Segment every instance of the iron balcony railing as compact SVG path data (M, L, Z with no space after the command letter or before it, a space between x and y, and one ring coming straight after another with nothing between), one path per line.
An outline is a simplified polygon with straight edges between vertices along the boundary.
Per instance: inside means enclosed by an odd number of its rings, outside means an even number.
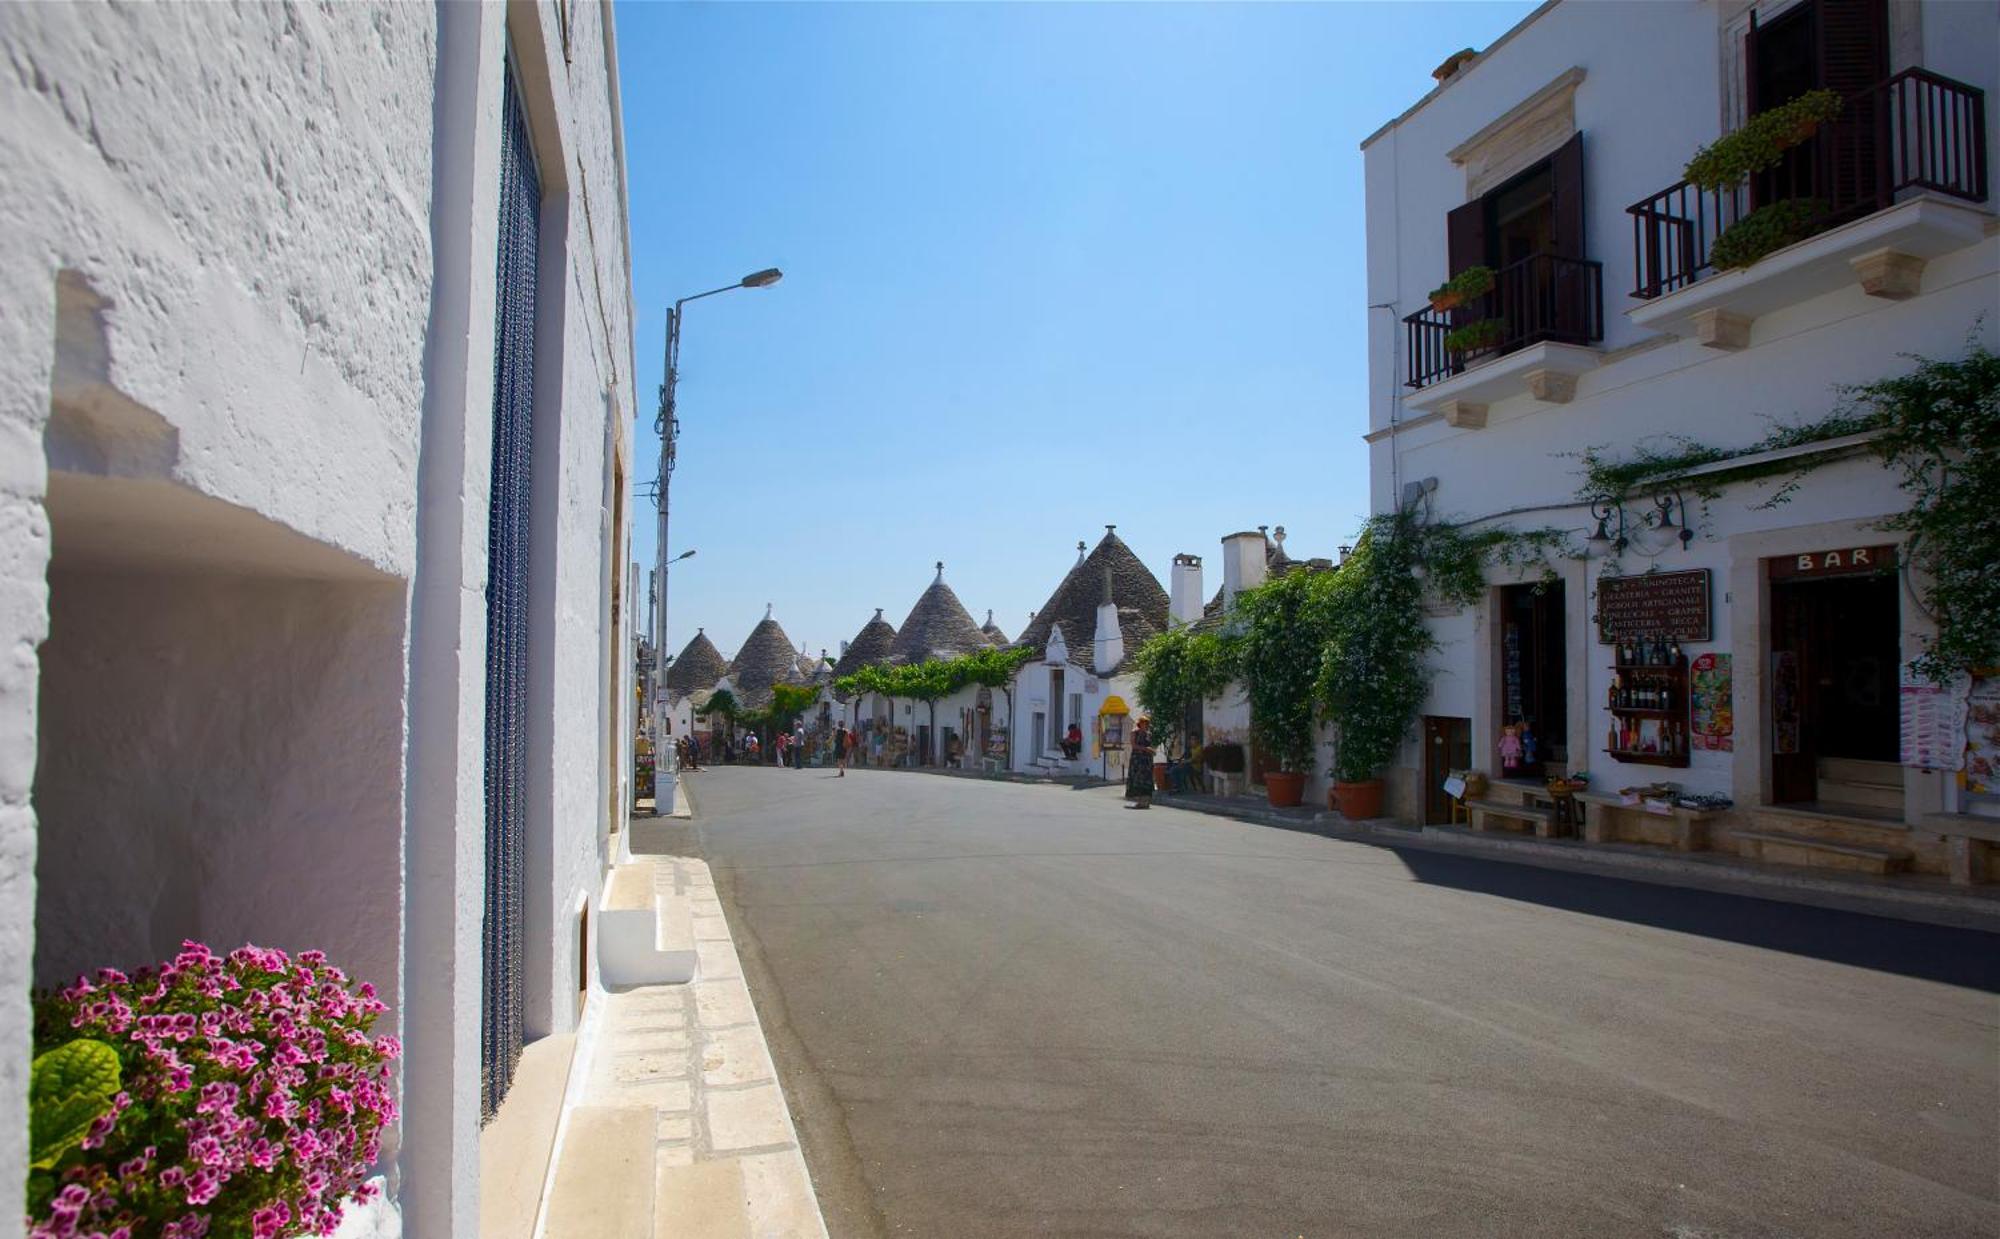
M1429 307L1405 317L1409 364L1408 386L1418 389L1462 372L1467 365L1490 354L1510 352L1535 343L1554 342L1582 345L1598 342L1603 338L1602 263L1542 252L1497 271L1493 290L1454 309L1442 311ZM1456 353L1446 349L1444 339L1453 329L1490 318L1501 321L1498 344L1471 354Z
M1980 203L1987 197L1986 134L1983 90L1921 69L1909 69L1849 98L1839 117L1825 124L1778 167L1721 190L1704 190L1682 181L1628 208L1633 220L1635 280L1632 296L1648 300L1691 284L1711 269L1710 253L1715 239L1731 225L1757 208L1788 199L1823 203L1821 226L1830 227L1885 209L1907 191L1926 190Z

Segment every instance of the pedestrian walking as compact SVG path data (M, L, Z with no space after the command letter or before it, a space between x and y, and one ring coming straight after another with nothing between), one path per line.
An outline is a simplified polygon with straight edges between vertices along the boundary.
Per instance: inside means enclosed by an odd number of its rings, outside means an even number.
M849 733L845 723L841 722L836 727L833 737L834 754L838 773L836 777L844 778L848 760Z
M787 765L787 754L792 742L791 735L787 730L779 733L774 742L777 763L781 768Z
M1125 796L1130 803L1128 807L1136 809L1149 809L1154 788L1153 779L1153 748L1150 735L1150 718L1140 717L1132 735Z

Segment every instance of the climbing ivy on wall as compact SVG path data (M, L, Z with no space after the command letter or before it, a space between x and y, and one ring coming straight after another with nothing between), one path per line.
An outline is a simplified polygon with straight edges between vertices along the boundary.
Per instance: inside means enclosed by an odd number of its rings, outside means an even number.
M1899 475L1899 486L1910 498L1910 509L1881 523L1881 529L1906 533L1908 565L1918 569L1916 596L1941 630L1915 665L1920 673L1938 682L1975 667L2000 665L2000 515L2000 359L1977 338L1977 327L1964 357L1947 361L1909 355L1915 367L1907 374L1839 388L1840 399L1828 417L1780 427L1746 447L1725 450L1682 436L1665 436L1615 457L1597 446L1576 453L1583 479L1579 499L1620 503L1666 485L1682 485L1700 500L1702 512L1730 486L1774 478L1782 479L1776 491L1753 507L1770 508L1788 501L1808 474L1856 452L1872 454ZM1847 450L1770 460L1753 459L1779 449L1825 442L1863 432L1873 436ZM1745 464L1687 476L1694 469L1738 459Z

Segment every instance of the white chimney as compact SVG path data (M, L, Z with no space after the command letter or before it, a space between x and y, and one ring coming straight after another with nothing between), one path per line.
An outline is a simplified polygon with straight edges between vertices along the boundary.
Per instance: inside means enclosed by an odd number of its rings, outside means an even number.
M1097 610L1093 655L1093 668L1100 675L1106 675L1124 659L1124 643L1116 603L1113 598L1113 572L1108 566L1105 570L1103 596Z
M843 659L849 648L849 641L842 639L839 644L840 655Z
M1204 605L1202 563L1200 557L1182 552L1174 557L1171 573L1170 604L1170 621L1179 624L1192 624L1201 618Z
M1266 541L1263 532L1253 530L1234 533L1222 538L1224 578L1223 587L1225 606L1233 606L1237 593L1256 588L1264 582L1266 571Z

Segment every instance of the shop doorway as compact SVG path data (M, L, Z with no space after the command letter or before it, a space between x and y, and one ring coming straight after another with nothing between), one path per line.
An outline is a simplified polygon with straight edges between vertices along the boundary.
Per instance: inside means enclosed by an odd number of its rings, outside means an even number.
M1452 799L1443 786L1451 771L1469 769L1471 765L1471 719L1458 717L1424 716L1423 721L1424 751L1424 800L1423 822L1428 825L1449 824L1452 819Z
M1502 694L1501 725L1523 728L1523 763L1518 773L1523 777L1540 778L1550 762L1567 765L1567 683L1565 587L1561 581L1503 587L1502 592L1501 658Z
M1834 780L1828 762L1893 764L1899 761L1900 725L1897 678L1900 629L1897 575L1892 571L1776 576L1771 581L1771 689L1772 803L1812 803L1828 798L1822 784Z

